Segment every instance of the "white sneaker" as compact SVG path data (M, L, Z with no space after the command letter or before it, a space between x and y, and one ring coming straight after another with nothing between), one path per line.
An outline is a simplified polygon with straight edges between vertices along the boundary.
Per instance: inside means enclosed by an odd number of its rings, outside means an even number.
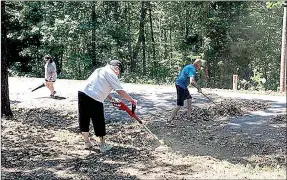
M111 150L113 146L112 145L104 144L105 145L100 145L100 152L105 152L110 150L110 148Z
M85 149L91 149L89 148L93 147L93 143L90 141L86 142L85 143Z

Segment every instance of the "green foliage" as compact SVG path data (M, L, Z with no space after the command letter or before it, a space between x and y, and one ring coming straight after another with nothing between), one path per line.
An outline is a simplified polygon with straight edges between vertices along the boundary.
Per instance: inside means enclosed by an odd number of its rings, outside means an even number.
M268 8L271 8L278 7L282 6L284 2L282 1L278 1L276 2L267 2L266 4Z
M258 72L255 68L254 73L254 75L250 78L254 83L255 81L255 87L253 87L257 90L264 90L264 84L266 83L266 79L264 78L263 77L263 73Z
M61 72L60 78L77 79L86 79L97 67L105 65L109 59L120 59L126 67L126 72L121 76L124 82L139 83L173 84L183 66L192 62L192 60L198 57L205 59L208 70L209 79L207 83L202 81L202 72L198 72L200 85L206 87L225 88L232 89L232 74L238 74L241 81L240 88L269 89L276 90L279 81L282 15L282 2L254 2L186 1L182 2L170 1L155 2L101 1L92 2L76 1L7 1L8 26L8 56L10 71L10 75L23 75L35 77L43 77L43 56L48 53L54 57L58 68ZM146 9L146 17L144 21L144 29L145 51L140 30L141 10ZM95 16L91 17L94 9ZM262 83L263 77L267 82Z
M261 73L256 69L254 69L253 73L255 74L249 79L251 80L247 80L245 79L239 80L238 87L239 89L250 90L254 90L259 91L266 90L265 88L266 80L263 76L263 73Z

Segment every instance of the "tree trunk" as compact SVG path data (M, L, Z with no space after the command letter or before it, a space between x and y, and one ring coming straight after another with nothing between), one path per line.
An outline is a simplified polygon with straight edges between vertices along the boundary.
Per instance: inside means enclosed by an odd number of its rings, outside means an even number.
M211 73L210 70L212 68L208 68L210 67L209 52L209 49L205 55L206 59L205 69L206 77L206 87L209 87L209 78ZM210 6L210 2L204 2L205 12L205 16L204 21L207 22L209 17Z
M140 47L141 42L143 41L142 37L144 37L144 29L146 13L145 2L143 2L145 1L141 2L141 12L140 21L140 25L139 30L140 28L139 35L139 36L135 47L133 53L132 62L131 66L134 68L131 68L131 70L133 73L136 69L136 61Z
M7 50L7 22L5 8L5 1L1 1L2 22L1 23L2 27L1 34L2 32L1 41L2 39L1 48L2 53L1 56L1 117L4 115L8 116L13 116L10 106L9 92L8 75L8 69Z
M156 77L157 75L155 68L156 68L156 64L155 49L155 43L153 29L152 17L151 2L147 2L149 3L149 17L150 25L150 29L152 44L152 52L153 64L152 68L153 66L152 70L153 68L153 77Z
M186 8L185 11L185 40L187 41L189 34L189 25L188 24L189 20L188 9ZM187 4L185 1L185 5L187 6Z
M282 36L282 40L281 57L281 62L280 79L280 92L286 92L286 68L287 50L287 0L284 4L284 10L283 21Z
M142 11L141 15L142 25L140 28L141 28L141 36L142 46L143 62L142 60L143 64L143 74L146 75L146 50L145 35L145 30L144 26L145 22L144 24L146 14L146 10L144 2L142 2L141 13Z
M143 60L143 74L146 75L146 70L147 72L146 67L146 46L145 41L145 37L143 34L142 40L143 38L142 42L142 46Z
M120 9L120 6L119 1L114 1L114 15L113 13L115 21L118 21L120 17L120 11L119 13Z
M127 29L129 35L128 44L128 49L130 60L130 71L133 72L134 72L135 68L135 63L133 57L132 43L131 32L131 22L130 22L131 20L129 12L130 12L130 2L125 2L129 5L126 7L125 16L127 23L128 26Z
M170 59L174 58L173 57L172 54L173 50L172 47L173 49L172 40L172 28L170 25L169 32L169 47L170 55Z
M164 59L166 60L168 57L167 43L168 42L167 37L167 30L165 27L164 32Z
M140 46L141 39L140 38L140 33L136 44L134 50L133 48L133 53L131 63L131 72L135 72L137 64L137 60L136 60L137 58Z
M93 26L92 31L92 63L95 68L98 64L96 58L96 33L95 35L96 27L96 19L95 6L95 2L93 1L91 1L92 7L91 20L92 18L92 28Z
M78 75L77 79L81 79L82 78L82 74L81 71L82 73L81 68L81 64L78 57L77 58L77 71L78 69L77 77Z
M62 62L63 59L64 49L63 45L59 46L61 47L61 50L58 57L59 68L58 66L59 71L57 72L61 73L62 72L63 60Z

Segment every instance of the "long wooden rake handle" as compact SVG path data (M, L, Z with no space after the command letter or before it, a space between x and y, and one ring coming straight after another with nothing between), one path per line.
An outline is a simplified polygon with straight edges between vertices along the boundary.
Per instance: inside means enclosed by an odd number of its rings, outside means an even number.
M208 96L201 92L202 96L203 95L208 99L214 104L217 105L214 101L209 98Z

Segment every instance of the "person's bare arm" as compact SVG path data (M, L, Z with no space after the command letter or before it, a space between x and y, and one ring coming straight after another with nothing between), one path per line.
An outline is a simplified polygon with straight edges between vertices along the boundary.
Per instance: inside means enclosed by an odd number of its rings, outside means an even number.
M113 98L111 95L108 95L107 97L111 102Z
M190 84L191 84L198 89L198 92L201 92L201 89L198 85L193 77L190 77Z
M122 90L117 90L116 92L123 98L129 101L130 102L135 101L126 91Z

